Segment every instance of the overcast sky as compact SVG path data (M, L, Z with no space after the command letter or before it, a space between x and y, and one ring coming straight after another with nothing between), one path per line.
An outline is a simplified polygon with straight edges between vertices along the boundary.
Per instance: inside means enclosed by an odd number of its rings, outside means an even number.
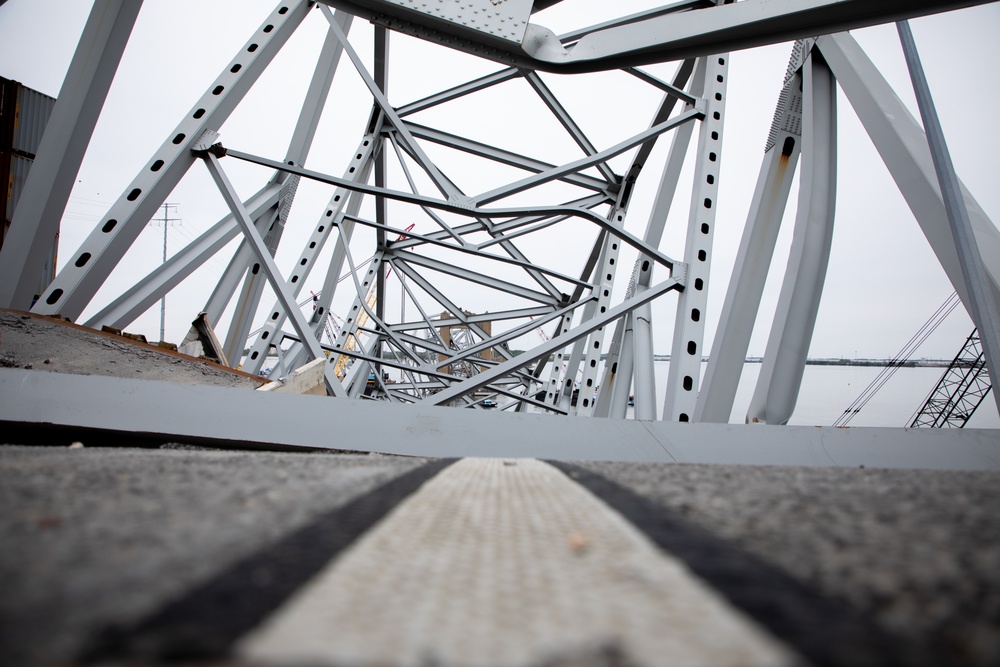
M273 7L273 0L146 0L64 218L60 258L64 261ZM827 281L810 355L820 357L890 357L898 351L953 290L845 98L839 99L839 172L836 233ZM1000 28L1000 3L914 20L912 25L959 175L991 218L1000 221L1000 133L997 129L998 79L992 55ZM732 55L708 330L707 350L724 296L790 50L788 43ZM0 75L55 97L92 3L84 0L9 0L0 7ZM326 26L319 12L314 12L223 129L223 142L280 160ZM391 56L395 75L389 97L398 105L498 66L393 35ZM370 108L359 82L345 62L335 84L334 98L307 166L339 175L352 152ZM609 74L590 77L549 77L551 87L590 101L580 112L589 135L600 149L612 144L633 118L647 123L649 108L632 113L633 100L615 89ZM226 210L202 170L187 177L171 198L182 221L168 229L171 253L215 222ZM855 35L916 115L894 25L857 31ZM210 262L190 290L169 298L167 340L179 340L204 301L204 289L221 273L224 259ZM618 3L569 1L533 19L557 32L602 20ZM149 227L132 250L128 264L112 278L117 292L142 269L160 261L163 227ZM763 354L793 220L787 216L776 261L749 354ZM973 326L964 312L954 314L917 356L952 358ZM305 184L295 203L307 231L330 191ZM510 99L498 98L458 120L486 127L508 112ZM657 305L656 352L669 353L673 299ZM686 204L674 207L665 252L680 257ZM242 195L247 196L263 184L261 172L226 163ZM289 230L277 259L292 262L306 236ZM160 322L157 306L130 328L156 338ZM525 128L509 141L531 155L538 128ZM370 54L370 26L359 20L352 33L365 57ZM632 206L633 230L640 235L645 225L640 199ZM674 65L649 68L667 78ZM645 178L655 182L656 165Z

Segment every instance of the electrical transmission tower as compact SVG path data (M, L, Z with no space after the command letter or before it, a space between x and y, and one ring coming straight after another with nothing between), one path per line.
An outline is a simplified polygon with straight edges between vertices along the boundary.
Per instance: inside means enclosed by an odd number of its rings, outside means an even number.
M162 264L166 265L167 257L168 231L169 226L173 223L180 223L182 219L169 217L170 208L176 210L178 204L168 203L163 203L161 206L163 217L151 220L149 224L154 225L162 224L163 230ZM166 294L165 291L160 300L160 324L159 339L161 342L165 340L165 323L166 301Z

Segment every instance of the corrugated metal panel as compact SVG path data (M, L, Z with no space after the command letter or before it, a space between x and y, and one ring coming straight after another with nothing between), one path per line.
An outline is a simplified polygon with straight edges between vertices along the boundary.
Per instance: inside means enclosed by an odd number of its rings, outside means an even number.
M25 87L18 82L0 77L0 213L2 220L0 227L0 247L1 249L16 207L19 200L56 100L37 91ZM58 239L58 233L40 277L40 293L51 280L55 270Z
M44 131L56 101L55 99L29 88L19 85L18 96L18 107L13 139L13 150L23 153L25 157L34 157L37 153Z
M4 213L7 220L11 220L18 201L23 190L29 172L34 161L15 154L11 160L10 169L10 178L8 194L7 207Z
M11 166L13 131L17 105L17 91L19 86L16 82L0 77L0 215L3 219L3 224L0 228L0 249L9 227L10 218L7 212L11 186L10 172Z
M18 201L23 190L33 161L15 154L11 160L9 196L7 202L7 209L4 216L7 221L11 220ZM58 241L58 232L42 269L42 277L40 283L40 294L54 277L56 264Z

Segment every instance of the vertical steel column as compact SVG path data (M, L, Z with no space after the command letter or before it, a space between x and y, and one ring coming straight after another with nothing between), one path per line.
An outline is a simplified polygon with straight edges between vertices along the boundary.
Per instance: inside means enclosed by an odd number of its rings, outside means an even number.
M836 190L836 81L822 57L814 50L807 59L803 69L803 160L798 207L789 260L758 382L750 404L747 420L754 423L786 424L795 406L822 293L832 240Z
M610 372L613 379L610 385L607 414L598 415L621 419L625 418L632 389L632 381L634 370L634 360L635 348L633 339L634 329L632 313L619 321L622 325L620 352L615 360L611 362ZM602 392L604 387L602 381Z
M587 319L595 314L600 315L609 310L614 282L618 269L621 241L610 231L606 239L600 262L596 268L597 273L594 282L598 289L597 300L584 305L584 318ZM595 382L598 376L598 369L603 346L605 327L601 326L586 339L586 345L583 351L583 371L575 413L590 417L594 406ZM609 213L609 220L619 227L624 228L628 202L624 198L624 189L619 194L619 199ZM568 377L575 378L576 374L575 360L579 358L575 354L571 359L568 369Z
M635 328L634 312L618 321L607 357L599 394L593 416L624 418L627 412L629 395L632 387L635 364L634 334ZM685 123L673 131L670 148L659 182L643 240L652 247L659 246L693 131L693 123ZM648 288L652 277L652 265L647 256L640 256L635 262L626 295L627 300L638 290ZM641 147L626 177L625 187L632 187L653 149L653 143L649 142ZM672 85L679 91L688 84L697 59L688 59L678 67ZM665 94L653 123L660 122L668 117L681 97L674 92ZM650 328L648 345L642 347L648 351L648 358L642 362L648 364L648 377L654 378L653 348ZM645 398L654 405L652 411L655 416L655 378L651 384L646 383ZM686 111L691 110L690 99Z
M652 362L653 358L652 315L650 303L646 303L631 314L630 319L633 324L634 369L634 384L635 388L634 399L635 408L634 415L636 420L651 421L657 418L654 368ZM640 288L639 292L646 291Z
M717 204L728 73L728 53L701 59L694 75L692 93L705 99L705 117L699 134L693 190L686 237L685 260L687 267L686 286L678 301L669 371L662 419L673 421L691 421L694 414L700 377L707 294Z
M785 84L780 94L756 187L725 299L695 413L695 421L727 423L730 417L757 315L801 149L802 97L802 64L812 45L798 42L793 51Z
M559 407L563 399L563 389L566 387L567 397L572 390L572 382L562 379L567 375L568 361L574 353L581 349L582 344L573 346L572 351L567 354L567 346L555 350L546 394L545 403ZM608 231L601 230L596 239L589 256L581 272L581 281L587 281L591 280L595 268L601 257ZM555 340L559 337L565 335L570 330L574 313L569 312L561 317L551 340ZM581 298L585 288L581 285L576 287L573 293L565 303L576 304ZM544 357L539 363L545 363ZM585 310L588 304L584 304Z
M647 304L641 311L631 314L629 322L632 332L630 337L633 345L631 366L634 374L634 389L635 419L655 420L657 416L651 305ZM669 153L657 190L647 225L644 241L654 247L659 246L676 190L694 128L694 123L686 123L674 130ZM637 258L635 292L645 291L651 283L654 265L649 256L641 255ZM704 59L700 59L695 66L698 72L704 72ZM623 415L627 405L627 396L618 395L626 401L617 411ZM685 110L692 109L690 103ZM693 85L698 87L697 78ZM619 367L626 371L628 367Z
M545 403L556 406L560 405L560 397L562 393L562 384L567 356L564 348L554 354L552 366L550 369L546 392ZM572 313L568 313L559 319L558 324L551 339L555 339L567 333L571 327L572 319ZM545 363L543 358L539 363Z
M374 62L374 76L375 84L383 96L388 100L388 89L389 32L383 27L375 25ZM381 226L376 230L376 244L377 252L385 253L386 248L386 235L384 226L389 224L387 212L386 197L376 195L375 204L376 223ZM375 314L378 322L385 322L386 282L386 271L378 270L376 274L376 293ZM375 185L379 188L387 188L386 169L386 151L376 148L374 171ZM374 357L381 358L383 350L381 335L377 335L373 349ZM375 375L381 381L381 365L376 364L374 368ZM378 142L385 141L384 137L379 136Z
M966 306L977 328L986 359L987 368L991 378L1000 378L1000 316L996 303L988 294L988 282L983 263L943 132L908 22L904 21L896 23L931 153L951 231L958 255L961 272L969 297ZM994 392L994 398L1000 411L1000 392Z
M22 193L0 256L0 307L28 310L49 284L42 270L58 235L60 223L88 145L142 4L142 0L95 0L40 144L37 155Z

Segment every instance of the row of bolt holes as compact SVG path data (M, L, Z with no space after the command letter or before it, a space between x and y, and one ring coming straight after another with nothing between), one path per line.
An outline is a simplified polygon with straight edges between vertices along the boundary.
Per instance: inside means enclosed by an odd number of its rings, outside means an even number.
M685 376L682 383L683 389L690 392L693 388L693 377ZM693 341L689 341L687 347L688 354L694 356L697 352L697 344ZM700 318L700 311L692 308L691 317L692 321L698 322ZM705 250L699 250L698 255L699 261L704 261L708 258ZM682 423L690 420L688 413L681 413L678 418ZM702 233L707 235L710 230L708 223L702 223L701 228ZM701 291L703 287L702 279L696 279L695 284L696 290ZM713 162L717 160L717 153L709 152L709 160ZM707 197L704 201L705 208L711 208L712 200ZM714 175L708 174L706 180L710 184L714 184ZM713 119L717 121L721 119L720 112L713 112ZM719 134L713 131L710 137L714 140L718 140ZM722 101L721 93L715 93L715 100ZM721 84L724 80L722 75L717 75L717 81ZM725 59L719 58L719 65L725 65Z
M683 386L686 391L690 391L693 387L693 379L689 376L684 377ZM689 341L687 348L689 354L694 355L697 351L697 344L693 341ZM700 320L700 310L694 308L691 314L692 320L696 322ZM704 261L708 258L705 250L698 250L698 261ZM703 280L699 278L695 280L695 289L701 291L704 285ZM710 226L704 222L701 226L701 232L705 235L709 234ZM709 184L714 184L715 176L709 173L706 179ZM709 152L709 160L713 162L717 160L716 152ZM711 208L712 200L707 197L704 201L705 208ZM719 140L718 132L713 131L710 137L714 140ZM716 120L721 120L720 112L714 112L712 117ZM682 413L680 421L688 421L687 415ZM722 97L721 93L716 93L715 99L721 101ZM584 399L583 406L588 407L590 399ZM717 81L721 83L723 79L722 75L717 75ZM644 262L643 271L648 269L648 262ZM724 64L724 59L720 58L719 65ZM606 311L603 306L601 312ZM610 273L607 279L611 279ZM592 367L595 362L591 361ZM619 220L623 219L619 215ZM611 260L611 264L615 263Z
M89 261L92 256L90 252L84 252L77 259L74 265L79 268L84 267ZM63 294L63 289L55 289L46 300L47 304L52 305L56 303ZM117 225L117 219L109 219L102 227L102 233L110 233ZM142 193L142 189L134 188L125 199L131 202L136 200ZM159 171L164 164L163 160L158 159L150 166L150 171L155 172ZM173 137L172 143L177 145L183 142L186 137L182 132ZM200 119L207 111L203 108L198 108L193 115L193 119ZM220 95L226 88L222 85L218 85L211 93L216 96ZM242 65L237 63L229 71L235 74L241 70ZM252 43L246 50L252 53L258 49L258 44ZM270 33L274 27L271 23L263 28L263 33ZM288 12L288 7L282 7L278 13L283 15Z
M299 275L293 275L290 282L295 283L299 280ZM272 315L272 320L276 320L281 314L275 311ZM266 340L268 336L268 332L266 331L261 334L261 340ZM323 233L326 225L322 225L317 229L317 233ZM306 265L309 258L301 258L300 265ZM259 264L255 264L253 268L253 273L256 274L259 269ZM255 359L260 355L256 351L251 355L251 359ZM312 241L309 246L310 250L315 247L317 241ZM332 217L332 210L326 211L326 217ZM317 315L322 316L324 310L320 307ZM335 202L340 200L340 194L334 197ZM365 141L363 145L367 146L369 142ZM365 282L364 285L367 286L369 282ZM361 158L361 153L356 157ZM351 173L355 169L351 167ZM350 319L346 321L349 323Z

